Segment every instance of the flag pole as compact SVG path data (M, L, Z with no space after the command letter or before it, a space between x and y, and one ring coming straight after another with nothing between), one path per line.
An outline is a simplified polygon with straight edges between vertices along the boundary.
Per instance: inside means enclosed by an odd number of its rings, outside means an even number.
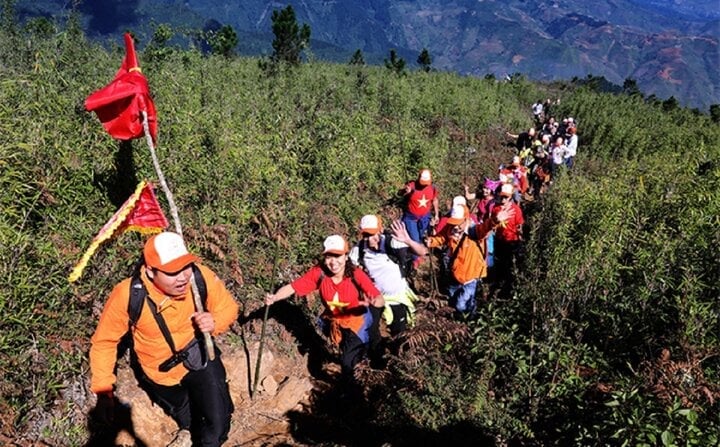
M149 130L147 110L142 110L144 135L150 151L154 167L161 186L168 201L172 218L174 222L176 232L183 237L181 224L177 208L172 193L167 184L159 163L155 149L155 146ZM191 273L190 281L195 308L199 312L205 312L204 308L194 274ZM205 340L207 354L210 361L214 360L215 356L213 342L211 336L208 332L203 332L204 342Z

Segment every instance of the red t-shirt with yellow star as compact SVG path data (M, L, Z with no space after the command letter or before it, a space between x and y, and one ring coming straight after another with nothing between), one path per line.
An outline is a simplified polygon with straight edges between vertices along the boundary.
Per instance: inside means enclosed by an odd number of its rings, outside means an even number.
M324 305L334 318L350 317L358 314L351 311L361 306L360 299L359 287L368 298L374 298L382 295L367 274L361 270L356 268L354 274L356 286L350 277L344 277L340 283L335 284L330 277L324 274L321 267L316 265L298 279L292 282L292 287L297 296L304 296L318 289Z
M420 185L415 181L413 181L408 183L412 190L407 198L407 211L417 217L424 217L432 211L432 204L437 195L437 191L434 185Z

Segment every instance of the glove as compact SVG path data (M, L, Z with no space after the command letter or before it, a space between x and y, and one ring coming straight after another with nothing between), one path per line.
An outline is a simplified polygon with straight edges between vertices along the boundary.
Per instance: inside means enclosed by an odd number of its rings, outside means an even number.
M115 406L115 398L112 391L100 393L97 394L97 402L95 410L97 415L98 420L102 423L108 425L112 425L114 420Z

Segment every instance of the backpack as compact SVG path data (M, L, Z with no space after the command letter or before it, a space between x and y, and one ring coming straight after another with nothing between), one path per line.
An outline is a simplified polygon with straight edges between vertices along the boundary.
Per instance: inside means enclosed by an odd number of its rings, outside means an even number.
M357 267L352 269L352 274L350 278L353 285L357 291L358 295L358 299L361 300L365 294L364 290L360 286L356 278ZM317 287L319 291L319 289L322 283L327 276L321 266L321 272L319 277L317 281Z
M140 277L140 267L143 263L141 258L136 267L131 278L130 293L127 310L129 315L128 330L121 341L119 353L129 350L131 367L140 383L145 375L138 361L133 345L132 331L139 319L146 301L150 310L173 354L173 355L159 366L160 371L165 372L181 362L190 370L205 369L208 358L206 350L196 336L195 340L179 351L175 347L167 325L152 301L148 299L148 292ZM207 296L207 285L201 271L196 265L192 264L191 266L203 307L206 308Z
M410 252L409 247L395 248L391 246L392 238L392 234L390 230L385 230L382 235L383 237L382 242L379 247L379 252L387 254L391 261L398 265L403 278L408 278L413 270L413 258ZM366 245L366 241L362 240L358 245L358 264L365 270L367 270L364 260Z
M129 328L130 332L137 323L141 314L145 300L148 294L147 290L140 277L140 269L136 268L132 276L130 288L130 298L128 302ZM206 307L207 295L207 288L206 283L199 269L195 264L191 265L203 306Z

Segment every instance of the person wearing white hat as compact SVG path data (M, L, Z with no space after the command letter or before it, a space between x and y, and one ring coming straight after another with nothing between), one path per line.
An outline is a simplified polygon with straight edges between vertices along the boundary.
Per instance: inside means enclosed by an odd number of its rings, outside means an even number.
M405 203L402 220L412 240L421 243L431 226L438 222L439 218L439 208L438 191L433 182L432 174L430 169L421 169L416 180L407 182L401 191L404 197ZM423 258L415 256L416 264L420 262Z
M524 221L522 210L512 199L514 188L509 184L504 184L501 189L500 196L500 205L493 209L492 214L498 216L503 212L510 216L504 223L496 228L494 238L494 266L496 277L490 295L494 294L496 290L500 291L501 297L509 298L514 280L514 270L518 265L523 247L522 236Z
M179 429L171 446L190 446L193 441L198 445L219 446L227 439L233 407L219 350L215 349L215 358L209 361L198 335L203 332L218 335L228 330L238 316L238 304L214 272L200 263L198 257L189 253L181 236L172 232L163 232L148 239L143 250L143 264L133 276L119 283L112 291L104 307L91 342L90 355L91 390L98 395L98 412L101 418L112 419L116 399L113 395L116 380L115 371L119 343L131 327L133 346L132 357L139 367L138 378L150 398L175 420ZM206 311L195 310L190 281L192 275L203 288ZM139 290L143 290L144 300L139 302L140 312L133 323L130 319L131 299ZM201 360L194 363L191 358Z
M359 228L362 237L350 251L350 258L353 263L366 271L382 294L385 302L383 316L387 324L390 334L394 336L405 330L414 320L415 304L417 297L411 288L408 279L412 265L412 254L423 257L427 254L427 248L422 244L411 239L403 223L398 220L391 223L391 231L384 232L382 218L377 215L365 215L360 219Z
M447 224L448 220L450 217L453 207L457 205L467 206L467 200L465 196L456 196L452 199L452 203L449 211L444 215L440 218L435 228L435 234L439 234ZM470 217L473 223L477 223L477 219L475 215L471 213Z
M567 150L563 136L557 136L554 140L552 145L550 148L550 154L552 159L551 168L550 181L554 182L559 174L561 168L564 164L564 158L566 154Z
M366 357L370 344L379 341L374 339L379 331L377 330L384 303L382 295L365 272L348 262L349 247L345 237L338 235L330 235L323 241L322 260L299 278L281 287L275 292L266 295L265 303L269 305L288 298L294 294L303 297L315 291L319 291L325 309L320 317L326 323L324 328L332 343L340 347L341 353L340 362L344 384L352 385L355 367Z
M456 309L461 315L472 316L476 309L476 301L475 297L479 283L487 274L487 267L485 257L483 240L490 232L511 217L511 212L493 213L491 218L478 225L472 225L468 208L462 205L456 205L452 209L448 224L440 234L428 237L426 241L427 247L447 247L450 253L448 263L448 294Z
M578 141L577 131L576 127L569 127L567 131L566 140L565 144L566 150L564 156L564 164L568 169L572 169L574 162L575 156L577 155Z

